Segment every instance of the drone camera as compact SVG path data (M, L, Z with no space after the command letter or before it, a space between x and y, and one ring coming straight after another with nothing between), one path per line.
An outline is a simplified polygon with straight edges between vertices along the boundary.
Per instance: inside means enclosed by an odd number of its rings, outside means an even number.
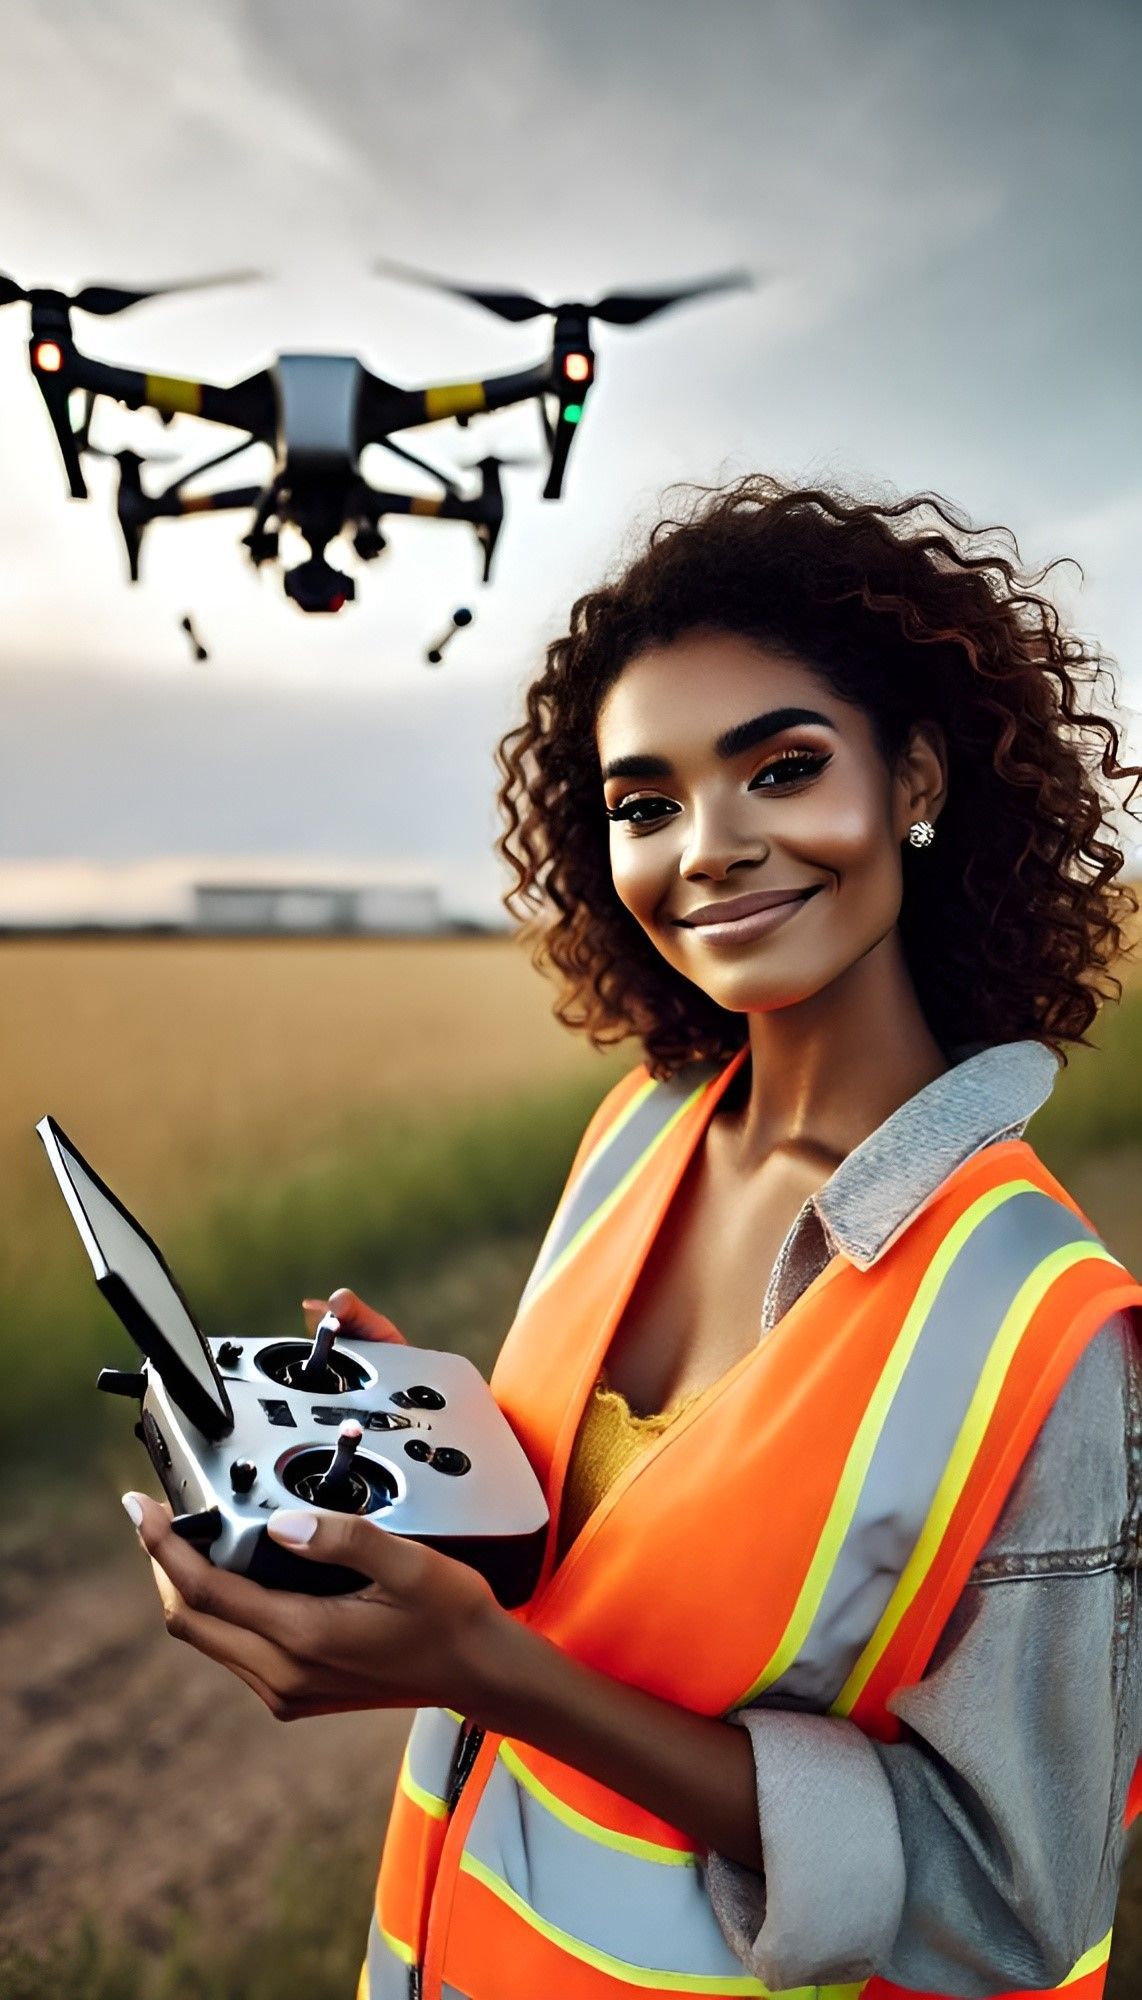
M314 556L286 572L284 579L285 594L305 613L335 613L356 597L354 580L338 570L320 556Z

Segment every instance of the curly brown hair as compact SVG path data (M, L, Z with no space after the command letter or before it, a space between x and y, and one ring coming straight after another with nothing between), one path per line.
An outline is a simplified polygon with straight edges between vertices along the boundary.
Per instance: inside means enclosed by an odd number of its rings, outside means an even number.
M722 487L688 486L678 517L658 520L645 546L607 582L574 602L567 632L548 645L544 670L526 690L526 719L497 744L498 804L508 826L495 845L518 878L502 898L537 969L562 979L554 1015L601 1050L638 1035L651 1073L664 1078L695 1057L726 1061L748 1038L748 1016L719 1006L660 956L613 889L595 724L602 697L637 653L701 628L731 633L791 651L837 694L865 710L886 763L906 744L912 723L929 716L944 726L950 781L936 843L920 854L904 846L901 938L920 1003L940 1047L1038 1037L1066 1061L1063 1042L1081 1043L1106 998L1121 999L1121 981L1109 974L1113 993L1096 977L1117 957L1130 957L1123 922L1139 912L1133 888L1114 884L1125 856L1101 831L1110 801L1095 780L1134 777L1127 809L1142 768L1118 764L1119 731L1111 717L1077 706L1079 684L1109 673L1114 706L1113 662L1094 644L1063 628L1055 605L1034 590L1056 564L1026 574L1011 530L973 527L959 509L930 491L889 503L751 474Z

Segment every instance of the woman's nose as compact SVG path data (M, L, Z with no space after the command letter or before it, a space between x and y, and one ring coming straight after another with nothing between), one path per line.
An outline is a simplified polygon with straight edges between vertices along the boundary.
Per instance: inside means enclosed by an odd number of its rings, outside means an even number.
M680 872L687 877L698 875L720 878L737 864L758 865L768 852L768 845L755 828L748 833L731 807L711 805L704 807L696 805L691 808L679 863Z

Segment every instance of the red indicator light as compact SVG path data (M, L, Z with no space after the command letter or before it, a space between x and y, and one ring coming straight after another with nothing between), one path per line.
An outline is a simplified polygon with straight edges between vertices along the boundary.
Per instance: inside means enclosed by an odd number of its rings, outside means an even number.
M337 595L330 599L329 608L334 613L339 612L344 606L347 601L346 597L342 595Z
M63 365L63 357L61 347L54 341L40 341L35 347L33 353L34 364L40 371L51 373L59 372Z
M585 382L589 377L591 364L588 356L580 353L571 353L564 358L564 374L566 379L578 382Z

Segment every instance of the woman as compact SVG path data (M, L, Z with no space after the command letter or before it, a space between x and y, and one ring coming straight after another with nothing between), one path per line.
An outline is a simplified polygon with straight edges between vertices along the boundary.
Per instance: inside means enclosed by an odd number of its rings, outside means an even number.
M1101 1994L1142 1738L1142 1663L1132 1578L1138 1561L1139 1286L1021 1136L1071 1043L1085 1041L1131 911L1083 732L1102 736L1101 775L1121 780L1116 725L1075 701L1098 661L1010 559L933 495L880 504L758 477L697 498L609 583L581 598L500 751L512 914L534 913L535 963L562 981L557 1017L601 1047L633 1033L646 1055L592 1117L491 1381L548 1492L553 1522L538 1588L521 1612L504 1613L471 1570L353 1519L286 1513L269 1530L318 1559L348 1562L376 1579L358 1598L296 1601L215 1570L168 1532L163 1508L128 1495L174 1631L242 1676L281 1719L371 1705L419 1705L389 1824L360 1995L572 2000L786 1991L993 1995L1067 1987L1072 2000ZM329 1302L354 1333L401 1339L393 1324L342 1289Z

